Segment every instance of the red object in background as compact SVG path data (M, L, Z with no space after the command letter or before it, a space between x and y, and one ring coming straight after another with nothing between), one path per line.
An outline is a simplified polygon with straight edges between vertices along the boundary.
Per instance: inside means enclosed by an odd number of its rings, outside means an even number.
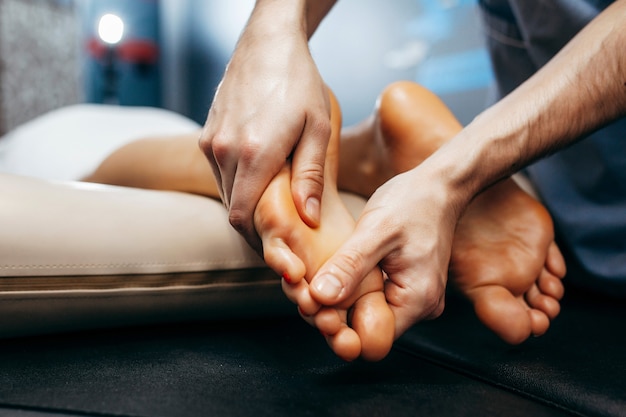
M143 64L156 64L158 57L158 47L153 42L145 40L131 40L122 44L118 48L118 55L121 59L132 63Z
M135 64L155 64L158 59L158 48L153 42L145 40L131 40L118 44L115 48L117 57L122 60ZM111 47L103 43L95 38L91 38L87 43L87 49L92 57L100 60L105 58Z

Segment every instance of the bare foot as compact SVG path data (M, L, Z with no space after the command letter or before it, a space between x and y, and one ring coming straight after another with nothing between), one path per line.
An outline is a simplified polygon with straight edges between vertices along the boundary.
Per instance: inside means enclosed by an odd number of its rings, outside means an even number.
M554 241L552 220L545 208L536 200L518 188L512 179L494 186L477 197L468 208L458 224L454 240L450 268L450 277L452 284L473 303L478 318L506 342L513 344L521 343L531 335L539 336L548 330L550 323L560 312L560 301L564 291L561 279L565 274L564 260Z
M564 260L554 241L552 220L545 208L517 186L512 179L497 184L484 192L474 200L462 217L456 231L450 263L450 283L472 302L479 319L506 342L513 344L521 343L531 335L543 335L560 310L559 301L563 294L562 278L565 274ZM429 91L412 82L398 82L388 87L380 96L375 114L369 119L342 132L339 178L339 188L367 196L392 176L416 166L462 128L445 105Z
M288 163L268 186L255 210L255 227L263 242L264 258L267 264L284 278L283 288L290 299L298 304L301 314L324 334L333 351L342 359L351 360L360 356L367 360L378 360L387 355L394 341L394 316L386 301L383 290L383 275L379 269L372 271L362 283L358 294L335 308L321 308L309 295L308 282L319 268L334 252L353 231L355 222L341 201L336 187L341 121L339 106L331 93L331 120L333 132L327 154L320 226L316 228L309 227L299 217L292 199L290 184L290 168Z

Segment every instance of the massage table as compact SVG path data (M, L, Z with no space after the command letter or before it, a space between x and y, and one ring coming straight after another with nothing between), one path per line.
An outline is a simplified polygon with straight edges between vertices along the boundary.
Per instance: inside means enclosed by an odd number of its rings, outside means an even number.
M333 416L479 416L626 416L626 307L622 301L567 287L562 312L546 335L515 346L506 345L479 324L468 303L450 292L445 313L439 319L417 324L398 340L389 356L378 364L358 360L347 364L334 356L317 331L304 323L281 292L279 279L228 225L226 212L217 200L177 192L146 190L77 182L113 149L138 137L183 133L199 129L196 123L166 110L81 104L57 110L24 124L0 140L0 415L33 416L207 416L211 415L258 416L328 415ZM355 216L365 203L361 198L345 193L341 196Z

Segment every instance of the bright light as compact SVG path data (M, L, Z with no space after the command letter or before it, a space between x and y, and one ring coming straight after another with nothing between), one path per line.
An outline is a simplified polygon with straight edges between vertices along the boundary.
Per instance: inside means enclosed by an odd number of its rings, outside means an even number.
M100 18L98 26L98 34L101 39L106 43L111 44L116 44L122 39L124 31L124 24L122 20L119 16L112 14L105 14Z

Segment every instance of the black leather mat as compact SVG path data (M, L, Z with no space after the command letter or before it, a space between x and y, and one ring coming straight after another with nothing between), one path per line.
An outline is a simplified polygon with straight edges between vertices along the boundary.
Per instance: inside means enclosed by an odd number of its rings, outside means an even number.
M454 298L449 301L442 317L435 321L417 325L398 342L398 347L409 353L483 380L544 403L584 416L626 416L626 302L596 295L567 287L561 313L545 336L533 339L514 347L505 344L483 328L467 304Z
M385 361L371 364L362 362L344 363L332 355L318 333L296 317L277 317L263 320L207 323L124 329L0 341L0 415L35 417L46 415L153 416L417 416L562 416L571 414L395 350Z

